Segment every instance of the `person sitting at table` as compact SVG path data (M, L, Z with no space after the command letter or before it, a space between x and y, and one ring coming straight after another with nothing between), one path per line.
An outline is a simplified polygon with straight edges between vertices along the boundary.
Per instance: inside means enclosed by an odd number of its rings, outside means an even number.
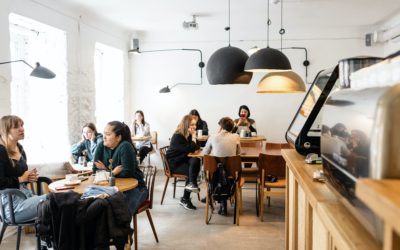
M141 110L139 110L135 112L135 118L131 125L131 128L132 136L146 136L150 136L150 124L145 121L144 114ZM149 137L149 139L135 142L135 146L138 152L139 156L139 161L141 164L143 160L147 155L148 153L152 151L153 148Z
M235 125L233 131L235 133L236 133L240 134L242 130L245 130L247 134L247 132L257 132L256 127L256 121L248 117L250 117L250 112L249 108L245 105L241 105L239 108L239 110L238 114L240 118L234 120Z
M191 115L185 115L182 119L171 139L169 148L166 153L167 161L168 159L172 173L183 174L188 176L183 196L180 201L180 205L189 210L195 210L196 208L192 203L190 197L191 192L200 192L197 183L197 179L200 169L200 159L195 157L192 158L188 157L188 153L194 152L200 148L196 142L196 119Z
M94 159L93 173L100 169L101 170L111 170L113 176L120 178L134 178L138 180L138 187L127 191L123 192L127 201L131 214L135 214L140 205L147 199L148 191L144 181L144 177L143 173L138 166L138 163L136 157L136 152L133 144L129 127L124 123L117 121L111 121L106 126L104 130L104 141L99 144L95 152Z
M93 161L94 155L94 153L99 143L103 141L103 136L102 134L97 132L96 126L93 123L89 122L91 123L87 123L83 126L82 131L81 140L77 143L73 145L72 144L71 151L74 159L74 163L77 163L78 161L79 156L85 156L87 162L88 161Z
M191 115L196 119L196 127L197 131L201 129L202 135L208 135L208 126L206 121L202 120L200 115L198 111L196 109L192 109L189 113ZM198 142L199 146L204 147L204 146L206 142L204 141L200 141Z
M228 117L224 117L219 120L218 124L220 127L218 133L210 136L205 146L202 150L204 154L207 154L218 157L226 157L238 155L240 154L240 139L239 135L235 133L231 133L234 127L234 123L232 119ZM227 204L226 200L223 200L218 213L221 215L227 215ZM205 199L202 199L202 202L205 202Z
M11 115L1 117L0 122L0 190L9 189L18 189L26 195L27 199L24 199L19 196L13 196L13 205L15 217L15 222L20 223L34 220L37 216L37 207L40 201L46 199L46 195L36 196L27 188L26 184L30 182L35 182L38 178L38 173L36 169L28 170L27 159L25 151L19 141L24 139L24 123L22 119L17 116ZM5 217L9 218L11 212L8 205L8 199L5 197L1 197L1 201L6 209L5 210Z

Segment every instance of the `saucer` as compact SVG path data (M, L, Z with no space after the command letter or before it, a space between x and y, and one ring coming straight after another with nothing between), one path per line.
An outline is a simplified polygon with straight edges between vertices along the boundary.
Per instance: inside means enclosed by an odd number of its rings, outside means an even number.
M64 184L66 186L70 186L79 185L81 182L81 180L69 181L66 180Z

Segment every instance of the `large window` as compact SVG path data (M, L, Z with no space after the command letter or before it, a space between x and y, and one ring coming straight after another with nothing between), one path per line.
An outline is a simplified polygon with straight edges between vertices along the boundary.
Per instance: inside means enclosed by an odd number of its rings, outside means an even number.
M123 52L120 50L100 43L96 43L95 48L95 78L96 100L96 109L95 113L97 126L99 131L103 131L104 125L110 121L117 120L122 121L124 117L124 113L123 98L124 94L123 59Z
M64 32L55 28L15 14L9 14L11 59L16 60L23 59L33 66L37 61L57 74L56 78L48 80L28 76L33 69L22 63L12 63L11 104L12 114L20 116L25 122L25 139L22 143L27 151L28 161L29 164L45 164L63 161L69 157L69 152L67 112L66 71L66 36Z

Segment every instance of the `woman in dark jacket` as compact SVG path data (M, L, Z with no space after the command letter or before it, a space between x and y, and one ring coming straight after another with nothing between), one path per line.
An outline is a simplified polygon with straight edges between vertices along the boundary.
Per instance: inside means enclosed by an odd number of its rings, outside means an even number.
M103 141L103 136L102 134L97 132L96 126L92 123L87 123L83 126L82 131L82 137L80 141L72 146L71 148L71 152L74 158L75 163L77 163L79 156L85 156L87 162L88 161L93 161L95 151L99 143Z
M197 208L192 204L190 197L190 192L200 192L197 183L197 179L200 169L200 159L188 157L188 154L197 150L200 148L196 142L196 119L191 115L185 115L177 128L171 139L170 145L167 151L166 155L173 173L177 173L187 175L186 185L183 196L180 201L180 203L185 209L194 210Z
M104 130L104 141L99 143L94 156L94 160L93 173L97 170L109 170L110 165L113 176L121 178L133 178L137 179L139 184L137 188L130 190L124 192L128 202L128 206L132 214L136 213L140 205L147 199L148 191L143 178L143 172L139 169L136 157L136 150L135 150L132 142L130 128L125 124L118 121L112 121L107 124Z

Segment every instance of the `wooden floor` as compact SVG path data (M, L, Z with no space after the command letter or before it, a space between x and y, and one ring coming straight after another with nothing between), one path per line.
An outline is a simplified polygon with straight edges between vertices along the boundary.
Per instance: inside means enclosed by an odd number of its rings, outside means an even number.
M183 187L177 188L177 195L176 199L172 199L172 192L173 188L172 184L168 187L165 199L163 205L160 205L161 196L164 183L164 176L162 170L158 174L156 181L155 198L153 210L151 211L160 242L156 243L145 213L138 215L139 249L235 249L250 249L254 250L258 249L262 250L271 249L275 250L284 249L284 198L273 198L271 201L271 207L265 209L264 222L260 222L255 210L255 196L254 183L246 184L243 193L243 197L244 201L243 206L244 210L240 218L240 226L233 225L233 207L228 206L228 217L219 216L215 211L209 225L205 225L204 220L204 205L197 200L197 196L192 195L193 204L199 208L195 211L188 211L179 205L179 198L183 192ZM31 250L35 249L35 238L33 234L23 235L21 241L21 249ZM0 246L0 250L15 249L16 234L3 240L3 242ZM204 183L201 187L201 197L204 197L205 188ZM182 182L177 185L183 186Z

